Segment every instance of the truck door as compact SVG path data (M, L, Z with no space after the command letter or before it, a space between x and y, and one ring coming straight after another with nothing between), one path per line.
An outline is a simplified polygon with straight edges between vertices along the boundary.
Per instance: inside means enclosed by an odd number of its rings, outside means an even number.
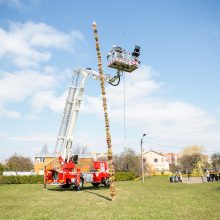
M105 172L105 165L102 161L102 163L100 163L100 172Z

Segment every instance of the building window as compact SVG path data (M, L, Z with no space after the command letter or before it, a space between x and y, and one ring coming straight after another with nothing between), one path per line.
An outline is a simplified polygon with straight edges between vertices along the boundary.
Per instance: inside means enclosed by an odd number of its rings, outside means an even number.
M154 160L154 163L157 163L158 161L158 159L156 157Z
M40 158L36 158L36 163L44 163L45 162L45 158L41 157Z
M146 159L144 158L143 157L143 162L146 163Z
M44 175L44 170L42 169L39 170L39 175Z

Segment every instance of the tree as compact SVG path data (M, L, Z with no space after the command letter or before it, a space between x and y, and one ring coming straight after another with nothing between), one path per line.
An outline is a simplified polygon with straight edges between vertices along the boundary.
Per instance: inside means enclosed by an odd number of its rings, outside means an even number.
M139 176L141 175L140 158L140 157L136 155L134 151L131 149L127 149L119 155L115 155L114 158L114 164L116 171L132 172L133 173L137 176Z
M88 147L86 146L75 145L77 146L73 148L73 154L86 154L88 151Z
M215 169L220 169L220 153L218 152L219 153L215 153L211 155L211 159L213 163L212 164L214 169L217 170Z
M97 160L100 161L108 161L107 156L100 156L100 158L99 156Z
M40 154L43 155L48 155L49 153L48 147L46 143L42 148Z
M196 175L202 176L203 174L204 166L202 161L198 161L195 165L192 172L194 174L198 174Z
M194 145L195 146L190 146L185 148L182 152L179 161L183 170L190 170L196 172L197 172L199 168L199 170L204 169L207 165L207 156L202 153L204 149L204 148L200 146Z
M0 175L2 175L4 170L5 170L5 165L2 163L0 163Z
M33 164L30 158L17 155L18 154L14 154L14 155L7 159L6 162L6 166L8 170L13 171L29 171L33 169Z
M182 169L181 165L178 164L177 166L175 163L170 163L169 166L169 170L174 173Z

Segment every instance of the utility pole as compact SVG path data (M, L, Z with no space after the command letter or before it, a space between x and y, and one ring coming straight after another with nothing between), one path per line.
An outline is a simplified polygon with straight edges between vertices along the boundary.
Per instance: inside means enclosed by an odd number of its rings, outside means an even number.
M147 135L144 133L141 139L141 143L140 141L141 147L141 164L142 178L142 182L144 182L144 171L143 158L143 145L142 147L143 143L143 138Z

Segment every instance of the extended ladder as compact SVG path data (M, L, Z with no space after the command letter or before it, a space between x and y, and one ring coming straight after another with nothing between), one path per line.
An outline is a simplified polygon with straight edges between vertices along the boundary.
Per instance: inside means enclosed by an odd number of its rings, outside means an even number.
M63 160L69 161L72 146L73 138L73 132L75 128L77 118L80 107L83 94L84 90L85 82L88 75L86 72L82 72L75 70L74 71L74 76L73 81L69 89L68 94L66 101L62 120L55 148L55 153L59 155L60 156L62 156Z

